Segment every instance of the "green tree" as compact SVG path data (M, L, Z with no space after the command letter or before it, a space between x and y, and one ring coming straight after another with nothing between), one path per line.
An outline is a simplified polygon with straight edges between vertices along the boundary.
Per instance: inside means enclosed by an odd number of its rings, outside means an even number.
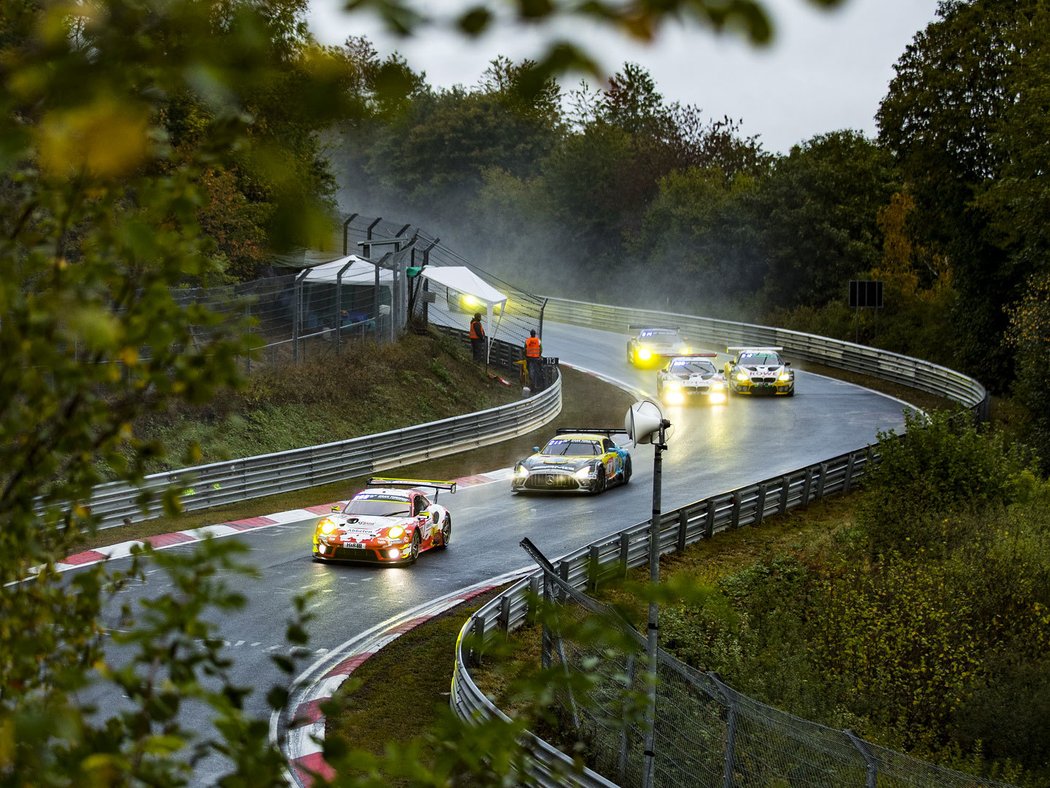
M256 172L270 185L267 243L278 247L326 221L291 185L297 174L284 169L296 157L272 155L281 138L257 129L265 103L249 101L270 76L277 80L292 58L308 72L319 66L295 38L285 57L277 57L271 9L245 4L160 3L116 0L76 9L28 5L2 19L0 186L5 201L0 238L0 345L6 361L0 375L0 750L2 780L48 784L183 783L195 758L221 751L248 784L277 784L282 780L280 757L267 743L264 724L242 713L247 690L229 683L228 664L207 611L234 610L243 602L217 574L241 570L235 544L206 543L194 555L153 558L178 591L144 607L123 611L128 636L107 630L100 611L123 582L143 575L137 562L125 574L90 568L66 583L54 568L97 523L88 503L103 464L131 482L141 478L147 460L164 449L135 435L134 420L179 400L201 404L238 381L238 359L250 350L245 326L203 306L177 300L176 286L225 276L222 257L200 227L212 173ZM77 702L77 693L98 682L120 688L131 700L131 710L99 715ZM186 730L179 724L179 706L193 699L210 706L218 723L214 734ZM174 97L192 97L196 127L192 143L174 126ZM130 647L132 656L118 669L102 647L110 634ZM303 642L301 609L289 624L292 642ZM300 110L323 113L310 94L301 96ZM178 509L179 490L163 495L168 511Z
M993 388L1012 378L1010 350L1001 342L1008 322L1006 306L1018 297L1020 285L1033 267L1045 268L1045 190L1046 144L1038 129L1045 127L1046 67L1046 9L1040 0L989 1L985 0L949 0L938 7L938 20L917 36L895 66L896 74L878 111L879 140L894 156L916 199L922 242L948 259L961 298L951 316L959 334L956 363L966 370L982 374Z
M817 307L846 299L849 279L860 278L877 265L881 255L882 240L876 219L897 188L890 158L873 143L854 131L840 131L818 136L791 149L789 155L777 161L770 176L762 182L761 202L767 215L764 249L768 261L763 296L768 309L788 309L802 305Z

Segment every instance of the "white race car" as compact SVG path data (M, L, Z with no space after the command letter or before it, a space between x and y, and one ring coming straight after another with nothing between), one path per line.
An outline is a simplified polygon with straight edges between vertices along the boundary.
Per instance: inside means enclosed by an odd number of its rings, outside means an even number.
M718 355L713 353L701 353L673 357L658 373L657 382L657 391L659 399L669 405L682 404L692 401L701 401L712 404L723 404L728 401L727 388L723 375L710 360Z
M316 525L313 538L313 558L319 561L346 561L391 564L413 564L421 552L446 548L450 542L452 529L451 515L445 507L436 503L438 491L443 490L455 493L456 483L422 480L371 478L366 489L358 493L344 506L336 505L331 515L322 518Z
M725 378L731 391L735 394L750 395L762 395L793 396L795 391L794 371L790 369L790 363L784 360L780 354L782 347L728 347L726 352L733 355L733 359L725 364Z

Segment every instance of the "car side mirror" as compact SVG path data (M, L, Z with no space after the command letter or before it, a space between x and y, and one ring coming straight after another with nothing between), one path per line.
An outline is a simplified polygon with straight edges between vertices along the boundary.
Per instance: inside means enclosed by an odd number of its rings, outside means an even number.
M338 504L333 504L331 508L332 513L333 512L340 512L342 508L342 506Z
M540 448L537 446L533 446L532 448L532 452L534 453L538 453L540 452Z
M785 361L784 364L785 367L791 366L791 362L789 362Z

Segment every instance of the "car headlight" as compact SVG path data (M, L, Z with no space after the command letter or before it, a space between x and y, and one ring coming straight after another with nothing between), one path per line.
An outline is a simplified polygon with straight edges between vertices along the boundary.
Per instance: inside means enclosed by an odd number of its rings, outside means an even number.
M594 472L593 468L589 466L584 466L574 472L573 476L579 480L591 478L593 476Z
M322 518L317 525L317 530L324 535L329 535L338 529L336 525L330 518Z
M669 380L664 383L664 388L669 391L682 391L683 385L680 381L676 380Z
M514 478L519 479L526 479L529 475L529 470L523 465L520 464L515 467L514 472Z
M387 538L392 539L398 539L402 537L405 533L405 528L402 526L393 526L387 530Z
M745 371L738 371L735 376L735 379L739 382L745 382L749 381L749 374Z
M781 382L789 382L793 377L791 371L787 370L782 370L778 376L778 380Z
M723 380L715 380L710 383L711 390L716 391L723 390L726 384Z
M692 353L692 349L688 346L683 346L679 352L679 355L688 355Z
M639 359L645 361L651 359L652 355L652 351L648 348L643 346L638 348L636 354Z

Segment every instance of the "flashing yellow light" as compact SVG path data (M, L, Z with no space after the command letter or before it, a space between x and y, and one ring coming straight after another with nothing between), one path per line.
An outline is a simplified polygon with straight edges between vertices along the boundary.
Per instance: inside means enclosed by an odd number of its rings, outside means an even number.
M646 361L650 360L652 358L652 354L651 350L645 347L639 347L636 352L636 355L639 360Z
M386 536L390 539L399 539L405 534L405 530L403 526L392 526L388 531Z
M336 524L331 520L327 518L324 518L318 522L317 529L324 535L328 535L334 532L337 528Z

